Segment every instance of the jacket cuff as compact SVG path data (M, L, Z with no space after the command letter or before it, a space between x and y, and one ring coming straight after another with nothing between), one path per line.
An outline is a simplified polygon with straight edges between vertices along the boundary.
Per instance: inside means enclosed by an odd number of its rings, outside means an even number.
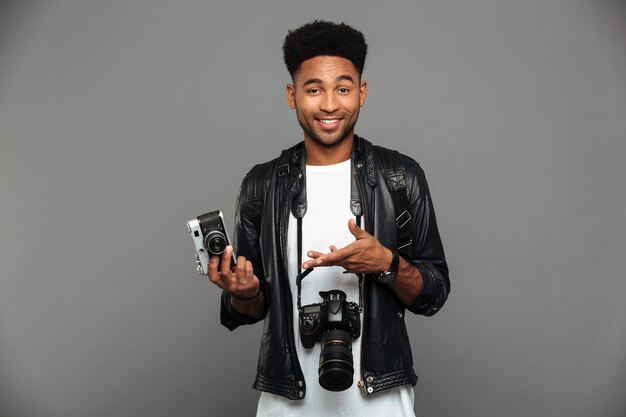
M223 291L221 299L220 318L221 324L227 328L232 331L241 325L245 325L254 324L260 320L247 316L243 315L237 312L232 306L230 302L231 296L229 292Z
M447 276L442 273L436 266L431 263L413 263L419 270L422 275L424 282L423 289L417 299L409 309L416 314L420 314L426 316L431 316L437 313L444 304L448 296L449 290L449 286Z
M414 264L415 267L417 267L421 274L423 280L423 284L422 289L419 295L413 304L408 308L413 312L417 314L424 314L428 309L428 307L432 299L433 285L433 276L429 273L428 268L424 267L424 264Z

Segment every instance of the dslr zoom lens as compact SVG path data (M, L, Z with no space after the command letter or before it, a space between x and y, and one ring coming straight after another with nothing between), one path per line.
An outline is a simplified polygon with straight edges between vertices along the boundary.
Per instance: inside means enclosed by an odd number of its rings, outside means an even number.
M343 330L335 329L327 332L322 336L321 347L320 362L318 372L320 385L324 388L331 391L344 391L352 385L354 372L353 365L353 360L351 348L352 338L350 334Z

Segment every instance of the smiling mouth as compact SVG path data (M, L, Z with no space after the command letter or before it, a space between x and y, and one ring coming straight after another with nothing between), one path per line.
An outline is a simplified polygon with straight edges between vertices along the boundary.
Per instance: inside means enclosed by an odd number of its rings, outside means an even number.
M343 118L331 118L333 119L328 118L324 119L319 118L315 119L319 122L322 127L327 128L333 128L337 126L342 119Z

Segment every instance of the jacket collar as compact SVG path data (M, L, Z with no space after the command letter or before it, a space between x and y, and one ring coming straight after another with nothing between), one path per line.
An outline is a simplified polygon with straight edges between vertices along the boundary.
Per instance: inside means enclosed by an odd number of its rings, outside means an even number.
M306 163L306 153L304 144L304 140L291 148L291 151L289 161L292 165L300 167L304 172ZM355 134L354 137L351 154L351 158L353 162L360 160L364 160L365 149L369 142ZM369 146L370 150L371 153L371 146Z
M289 164L293 169L287 169L286 173L298 176L293 184L298 190L294 196L291 206L291 211L295 218L301 218L305 215L307 208L306 185L306 154L304 140L291 148L289 158ZM351 154L351 168L353 173L360 171L365 170L367 181L370 186L376 186L376 175L374 175L374 166L373 149L370 143L366 140L354 134L353 144ZM362 215L362 204L356 182L356 176L352 174L351 195L350 204L351 210L354 215Z

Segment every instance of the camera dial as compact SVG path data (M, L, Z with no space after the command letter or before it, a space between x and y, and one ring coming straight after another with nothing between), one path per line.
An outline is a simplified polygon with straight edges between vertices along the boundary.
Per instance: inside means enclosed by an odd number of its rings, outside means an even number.
M310 319L304 319L302 325L302 326L303 331L309 331L313 329L314 325L313 321Z

